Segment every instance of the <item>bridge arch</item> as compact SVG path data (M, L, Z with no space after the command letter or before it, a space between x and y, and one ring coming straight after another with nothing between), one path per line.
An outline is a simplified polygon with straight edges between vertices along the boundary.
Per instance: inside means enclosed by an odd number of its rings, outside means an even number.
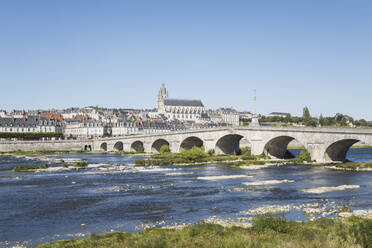
M136 140L138 141L133 142L131 145L131 151L140 152L144 151L144 145L142 141Z
M326 162L335 161L345 161L347 153L350 147L356 143L360 141L356 139L342 139L331 144L327 147L324 155L324 159Z
M203 140L195 136L191 136L186 138L181 142L180 147L180 151L184 150L188 150L194 147L202 147L204 144Z
M108 143L104 142L100 145L100 150L108 151L107 150L107 144Z
M164 145L166 145L170 146L170 144L167 140L163 139L159 139L155 140L152 144L151 148L151 152L160 152L161 147Z
M268 141L266 143L264 147L264 151L265 155L267 155L280 159L288 159L296 157L292 154L292 153L288 151L288 144L292 142L295 138L291 136L290 136L282 135L284 136L280 136L272 138Z
M92 151L92 146L89 144L88 144L84 146L84 151Z
M114 150L119 151L123 151L124 146L123 143L124 142L119 141L115 143L114 146Z
M216 141L215 152L218 154L226 154L239 153L240 151L240 141L243 137L242 135L236 134L228 134L219 138L217 142Z

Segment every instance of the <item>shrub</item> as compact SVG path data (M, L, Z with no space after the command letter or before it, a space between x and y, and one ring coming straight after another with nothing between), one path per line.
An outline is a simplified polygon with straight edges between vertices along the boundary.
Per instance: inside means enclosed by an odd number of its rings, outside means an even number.
M160 150L160 154L163 154L171 152L170 151L169 145L165 145L161 146Z
M297 158L292 159L293 162L297 163L312 162L311 156L309 152L306 150L302 150L300 154Z
M355 217L351 219L353 222L351 229L352 234L354 235L358 243L367 248L372 248L372 220L368 219L363 219Z
M84 168L88 166L88 163L84 161L80 162L77 162L72 165L73 167L78 168Z
M134 163L135 166L145 166L146 165L146 161L144 160L138 159L140 160L135 160Z
M246 155L251 154L251 148L249 147L242 147L241 149L240 147L241 153L242 155Z
M244 153L242 157L240 157L244 160L257 160L257 157L249 153Z
M65 164L63 164L62 166L63 168L67 168L69 167Z
M25 165L21 166L17 166L13 168L13 171L16 172L25 172L34 170L39 169L39 167L35 165Z
M241 166L245 164L246 163L242 161L238 161L233 164L235 166Z
M215 150L214 149L210 149L209 151L208 149L208 154L209 156L213 156L215 154Z
M207 155L205 152L203 147L195 147L195 145L192 149L180 151L182 152L180 154L182 158L188 161L195 162L201 161L199 160L208 156Z
M349 207L345 206L344 206L338 211L341 212L353 212Z
M278 233L288 233L290 230L290 222L288 221L283 217L279 217L266 215L264 215L257 217L253 222L253 229L259 233L263 233L269 230L271 230Z
M49 165L45 164L46 165L42 165L38 168L42 169L46 169L49 168Z

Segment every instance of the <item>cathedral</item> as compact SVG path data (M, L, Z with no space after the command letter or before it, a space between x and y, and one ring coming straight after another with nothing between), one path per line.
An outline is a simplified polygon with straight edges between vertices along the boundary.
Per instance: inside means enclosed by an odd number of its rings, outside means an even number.
M175 99L168 98L168 93L163 83L161 87L158 94L158 114L164 115L166 117L170 120L175 120L175 119L183 121L194 121L196 122L201 119L201 117L205 110L203 103L199 100L195 100Z

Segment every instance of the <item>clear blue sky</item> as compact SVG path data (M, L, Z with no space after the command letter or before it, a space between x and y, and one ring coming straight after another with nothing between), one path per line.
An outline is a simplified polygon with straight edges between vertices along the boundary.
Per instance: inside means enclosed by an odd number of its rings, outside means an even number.
M264 114L274 111L290 112L294 115L300 115L304 106L308 106L312 115L333 115L340 112L359 118L372 119L372 0L287 0L225 1L211 0L181 1L69 0L60 1L44 0L1 0L0 5L0 80L1 87L0 109L65 108L75 106L99 105L105 107L122 107L151 108L156 106L157 93L161 83L165 83L171 97L201 99L208 109L231 105L239 110L252 110L253 89L257 89L258 103L258 112Z

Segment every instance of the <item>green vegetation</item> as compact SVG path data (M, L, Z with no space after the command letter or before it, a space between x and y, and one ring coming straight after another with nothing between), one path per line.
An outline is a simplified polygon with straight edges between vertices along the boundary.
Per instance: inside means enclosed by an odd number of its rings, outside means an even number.
M151 158L143 160L135 160L135 166L156 165L167 165L188 164L192 165L198 163L216 162L219 163L231 163L237 160L245 160L247 165L249 161L253 162L254 160L256 164L264 163L263 161L256 161L268 158L268 157L262 154L258 156L251 155L249 150L245 150L243 154L239 155L231 154L233 155L215 155L214 151L210 150L207 154L204 150L204 147L194 147L191 149L186 149L177 154L175 153L165 152L158 154L152 155Z
M265 123L270 123L274 125L290 126L294 124L298 125L302 125L312 127L318 126L331 128L338 127L350 127L352 126L366 128L372 128L372 123L368 122L365 119L355 120L350 116L339 113L332 117L324 117L321 115L318 117L320 118L312 117L308 108L309 107L303 107L303 116L299 117L289 115L284 117L276 116L261 116L258 122ZM250 121L246 119L242 119L240 123L242 126L249 125Z
M63 164L62 166L63 168L67 168L69 167L65 164Z
M138 159L140 160L135 160L134 163L135 166L145 166L146 164L146 160Z
M351 148L355 149L368 148L372 148L372 146L368 145L364 145L360 146L352 146Z
M372 162L345 162L347 163L343 163L335 164L335 167L340 168L354 170L360 169L364 169L371 168L372 170Z
M243 247L247 248L282 247L300 247L304 248L323 247L337 248L356 247L372 248L372 220L353 217L346 219L318 219L312 222L306 223L286 220L282 217L264 216L254 219L252 228L243 228L234 226L230 227L224 227L216 224L200 223L186 227L180 230L171 229L151 228L138 233L111 232L101 235L91 234L89 238L83 239L78 238L70 240L47 243L40 245L40 248L86 248L90 247L103 248L112 248L116 247L129 248L165 248L169 247L206 248L212 248L216 247L220 248Z
M298 163L302 164L302 163L306 162L308 163L313 162L311 158L311 157L310 153L306 150L302 150L299 156L290 160L290 161L294 163Z
M132 151L116 151L113 153L121 155L127 155L140 154L144 152Z
M347 212L352 213L353 212L349 207L345 206L344 206L338 211L341 212Z
M51 138L61 138L64 136L60 133L54 133L50 132L44 133L30 133L32 132L22 133L4 132L0 132L0 138L11 139L11 138L24 139L32 139Z
M209 149L211 150L207 150L209 151L207 152L209 156L213 156L215 154L215 150L213 149Z
M13 168L13 171L16 172L28 172L33 171L39 169L45 169L49 168L49 165L46 164L44 165L39 166L35 165L27 165L17 166Z
M72 165L74 168L86 168L88 165L88 163L84 161L80 161L82 162L77 162Z
M169 145L165 145L161 146L160 150L160 154L163 154L171 152L170 151Z

